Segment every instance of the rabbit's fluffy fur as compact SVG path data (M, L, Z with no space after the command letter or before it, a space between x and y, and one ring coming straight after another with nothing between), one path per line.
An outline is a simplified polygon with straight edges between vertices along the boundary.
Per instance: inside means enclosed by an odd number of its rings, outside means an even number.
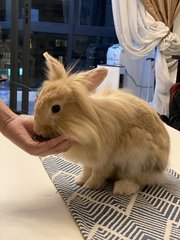
M66 157L83 165L83 170L81 175L77 177L76 182L86 188L97 189L101 187L107 179L113 178L115 182L113 192L116 194L131 194L136 192L143 186L147 184L157 184L161 183L164 171L167 167L170 143L168 134L164 126L156 112L144 101L132 95L121 90L114 91L106 90L101 93L95 93L93 92L106 76L108 71L104 68L97 68L89 71L72 74L66 72L62 64L47 53L45 53L47 68L47 81L45 81L39 94L35 107L35 119L34 130L37 134L47 138L52 138L62 134L73 140L74 144L64 155ZM53 106L59 106L58 111L53 111Z

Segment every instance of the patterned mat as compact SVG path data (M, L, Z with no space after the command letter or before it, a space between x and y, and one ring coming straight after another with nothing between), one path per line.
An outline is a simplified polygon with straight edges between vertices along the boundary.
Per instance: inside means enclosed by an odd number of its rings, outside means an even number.
M112 185L108 185L103 189L97 191L84 189L84 188L75 184L74 177L81 172L81 166L72 163L64 159L59 155L41 158L43 165L52 181L65 202L76 222L84 238L88 240L119 240L123 239L144 240L176 240L180 239L180 175L172 170L167 170L167 176L168 180L165 186L146 187L138 193L131 196L116 196L112 194Z

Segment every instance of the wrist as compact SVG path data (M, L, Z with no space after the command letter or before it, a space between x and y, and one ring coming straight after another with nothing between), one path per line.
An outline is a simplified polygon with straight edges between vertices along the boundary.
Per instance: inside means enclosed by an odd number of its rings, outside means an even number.
M9 107L0 99L0 132L2 132L9 123L10 122L16 118L18 116L12 111L11 111Z

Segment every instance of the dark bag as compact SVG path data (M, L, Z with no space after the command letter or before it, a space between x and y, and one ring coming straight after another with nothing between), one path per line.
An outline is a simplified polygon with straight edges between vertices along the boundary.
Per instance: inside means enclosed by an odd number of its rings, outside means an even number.
M178 83L173 84L171 88L170 89L170 94L169 111L169 120L170 126L171 126L180 131L180 82L176 82Z

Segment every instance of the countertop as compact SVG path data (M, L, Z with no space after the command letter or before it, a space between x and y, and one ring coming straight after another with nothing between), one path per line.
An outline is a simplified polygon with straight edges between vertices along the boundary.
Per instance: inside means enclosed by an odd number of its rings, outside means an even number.
M39 158L31 156L17 147L2 135L0 133L0 165L1 163L0 172L0 239L3 240L48 240L81 240L82 238L81 234L64 202L61 197L56 191L55 187L50 180ZM180 132L167 126L171 141L170 162L169 167L180 173Z

